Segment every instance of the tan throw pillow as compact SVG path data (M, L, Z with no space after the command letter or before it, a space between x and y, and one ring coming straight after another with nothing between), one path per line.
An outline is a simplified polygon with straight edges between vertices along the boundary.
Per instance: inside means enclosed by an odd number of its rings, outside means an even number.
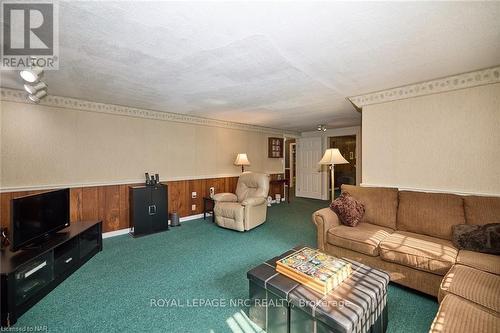
M331 203L330 208L336 213L340 220L344 225L353 227L360 223L364 214L365 210L364 205L353 197L347 192L343 192L340 196Z

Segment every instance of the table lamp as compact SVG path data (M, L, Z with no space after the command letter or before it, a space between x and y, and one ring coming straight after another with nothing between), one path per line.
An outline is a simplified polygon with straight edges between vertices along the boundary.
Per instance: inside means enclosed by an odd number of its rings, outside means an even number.
M249 161L246 153L239 153L236 158L234 165L241 166L242 170L243 173L244 171L244 166L246 165L250 165L250 163Z
M326 150L322 158L319 162L319 164L324 165L328 165L330 166L331 174L331 178L332 198L332 202L334 199L334 165L339 164L344 164L349 163L342 155L339 150L340 149L335 148L331 148Z

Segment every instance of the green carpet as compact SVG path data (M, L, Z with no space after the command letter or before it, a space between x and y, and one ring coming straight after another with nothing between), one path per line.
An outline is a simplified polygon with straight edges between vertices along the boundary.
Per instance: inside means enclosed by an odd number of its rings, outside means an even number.
M104 251L98 254L19 319L16 326L46 326L50 332L128 332L133 331L176 332L258 332L248 320L241 308L229 302L248 297L246 273L252 267L299 244L316 245L315 229L310 220L311 213L327 204L322 201L296 198L289 204L284 203L270 207L267 223L249 232L241 233L220 228L208 221L202 219L184 222L181 227L162 233L135 239L127 235L104 240ZM438 307L436 300L394 285L389 285L389 323L388 332L427 332ZM212 307L199 304L204 300L210 300ZM171 299L169 306L158 299ZM157 306L151 306L152 298ZM215 306L218 299L221 306Z

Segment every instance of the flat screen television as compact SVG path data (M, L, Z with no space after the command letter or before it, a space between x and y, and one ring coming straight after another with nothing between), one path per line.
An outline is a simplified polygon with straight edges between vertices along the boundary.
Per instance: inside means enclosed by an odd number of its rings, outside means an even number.
M54 191L21 197L12 200L11 219L11 250L16 251L21 248L31 244L35 245L41 242L51 234L56 232L70 225L69 193L69 189L63 189Z

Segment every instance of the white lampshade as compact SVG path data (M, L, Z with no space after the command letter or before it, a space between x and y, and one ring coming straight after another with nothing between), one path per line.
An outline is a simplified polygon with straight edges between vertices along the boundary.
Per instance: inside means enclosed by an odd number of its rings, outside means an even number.
M26 70L22 70L19 75L26 81L30 83L33 83L39 80L43 74L43 68L35 66L31 68Z
M42 81L39 82L34 84L24 84L24 87L26 91L30 94L35 94L39 91L47 88L47 84Z
M242 166L245 165L250 165L250 163L249 161L246 153L239 153L236 158L234 165Z
M326 165L331 165L344 164L349 163L342 155L339 150L339 149L335 148L331 148L326 150L322 158L319 162L319 164Z

